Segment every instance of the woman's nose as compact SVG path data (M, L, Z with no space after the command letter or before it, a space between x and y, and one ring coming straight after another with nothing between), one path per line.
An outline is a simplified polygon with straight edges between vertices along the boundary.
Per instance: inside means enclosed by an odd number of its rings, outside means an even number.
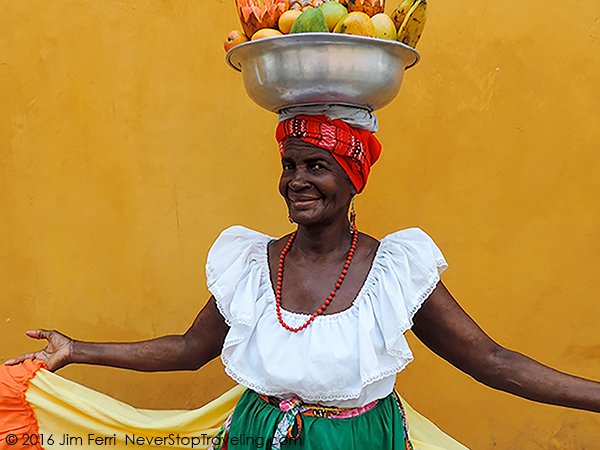
M299 190L305 187L309 184L307 179L307 175L305 170L301 168L296 168L291 175L290 179L288 183L289 187L294 190Z

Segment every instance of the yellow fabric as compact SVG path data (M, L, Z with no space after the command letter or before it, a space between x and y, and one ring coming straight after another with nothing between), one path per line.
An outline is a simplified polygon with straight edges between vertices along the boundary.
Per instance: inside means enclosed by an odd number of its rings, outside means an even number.
M41 368L30 381L26 396L36 416L45 449L64 448L66 444L72 449L96 447L107 447L119 449L138 447L155 448L186 448L207 449L211 438L232 411L245 388L238 385L197 410L154 410L138 409L108 396L63 378ZM467 448L445 434L429 421L415 411L403 400L410 434L415 450L463 450ZM165 443L151 438L169 438Z

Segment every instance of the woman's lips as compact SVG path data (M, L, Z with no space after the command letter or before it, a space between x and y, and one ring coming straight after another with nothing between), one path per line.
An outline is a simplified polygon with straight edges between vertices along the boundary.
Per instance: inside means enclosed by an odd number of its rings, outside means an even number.
M320 198L289 198L290 202L294 207L298 207L309 206L314 203L320 200Z

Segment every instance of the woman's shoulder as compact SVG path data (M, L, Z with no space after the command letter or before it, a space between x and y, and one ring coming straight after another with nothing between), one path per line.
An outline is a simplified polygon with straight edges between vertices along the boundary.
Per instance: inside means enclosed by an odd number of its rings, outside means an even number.
M422 229L418 227L410 227L392 232L379 239L365 233L359 233L359 237L363 242L363 246L370 252L388 252L397 253L401 251L405 253L410 250L419 249L432 249L441 252L431 237Z
M359 236L368 246L376 248L382 244L386 244L404 242L427 242L429 243L433 241L429 234L419 227L409 227L391 232L379 239L369 234L363 232L359 232ZM282 241L285 237L281 237Z
M428 240L432 238L421 228L414 226L416 227L411 227L397 230L388 234L381 239L383 240L392 240L390 241L399 240Z
M265 249L267 245L273 238L268 235L246 227L238 225L234 225L229 227L222 231L213 243L209 250L207 257L206 266L209 283L213 280L221 277L222 273L233 273L234 268L240 271L245 271L245 267L251 260L261 260Z
M227 239L256 240L270 240L274 239L274 238L266 234L248 227L240 225L233 225L226 228L222 231L220 233L215 241L216 242L223 239Z
M415 264L427 270L434 268L441 269L440 274L447 266L447 262L441 250L429 234L419 227L411 227L409 228L401 229L388 234L381 239L378 253L383 261L388 263L395 262L399 264Z

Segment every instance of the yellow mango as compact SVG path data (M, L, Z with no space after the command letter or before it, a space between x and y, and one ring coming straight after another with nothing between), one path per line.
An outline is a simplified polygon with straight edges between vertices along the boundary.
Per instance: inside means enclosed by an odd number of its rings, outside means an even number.
M375 30L375 37L382 39L391 40L396 40L397 33L395 25L393 21L387 14L383 13L379 13L370 18L374 26Z
M269 28L264 28L257 31L252 35L251 40L254 41L260 39L277 36L281 36L283 34L278 30L277 30Z
M289 10L284 12L279 19L278 23L279 29L282 33L287 34L289 33L296 19L301 15L302 11L298 10Z
M372 37L375 37L375 28L370 18L366 13L356 11L350 13L337 24L334 32Z

